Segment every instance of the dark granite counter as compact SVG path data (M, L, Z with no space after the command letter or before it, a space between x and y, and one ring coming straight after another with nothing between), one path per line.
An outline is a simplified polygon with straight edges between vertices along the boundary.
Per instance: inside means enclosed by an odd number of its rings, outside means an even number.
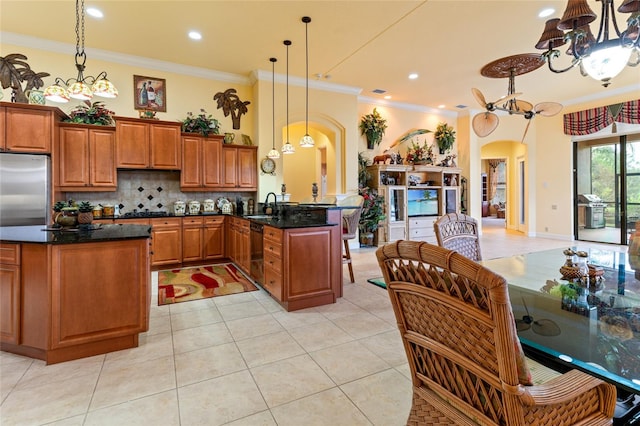
M44 225L26 226L0 227L0 242L32 243L49 244L66 244L123 240L149 238L151 231L150 226L142 225L128 225L122 224L106 225L92 225L85 227L66 229L62 228L58 229L52 228L48 228Z

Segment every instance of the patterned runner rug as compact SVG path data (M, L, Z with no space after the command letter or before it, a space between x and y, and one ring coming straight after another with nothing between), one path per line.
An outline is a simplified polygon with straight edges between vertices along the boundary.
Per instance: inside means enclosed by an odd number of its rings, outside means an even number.
M223 264L168 270L158 272L158 305L170 304L188 301L259 290L233 263Z

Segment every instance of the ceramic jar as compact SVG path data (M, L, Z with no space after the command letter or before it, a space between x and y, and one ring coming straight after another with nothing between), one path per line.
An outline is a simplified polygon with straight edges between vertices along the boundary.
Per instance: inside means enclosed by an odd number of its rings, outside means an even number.
M210 199L206 199L203 203L203 209L205 213L215 212L215 204L214 200Z
M30 89L25 92L26 97L27 96L29 105L30 104L43 105L45 105L45 100L44 93L43 91L34 89Z
M200 213L200 203L197 201L191 201L188 203L189 207L189 214L192 215L196 215Z
M112 217L114 216L115 208L113 205L107 204L105 205L103 205L103 215L107 217Z
M103 209L102 206L95 206L93 209L93 218L101 218L102 216Z
M177 201L173 203L174 210L174 214L178 216L186 214L185 213L186 206L185 203L182 201Z

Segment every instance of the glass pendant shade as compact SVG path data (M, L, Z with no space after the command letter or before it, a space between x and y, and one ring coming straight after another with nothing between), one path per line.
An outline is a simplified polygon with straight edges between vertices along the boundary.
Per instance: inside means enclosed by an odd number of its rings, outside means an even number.
M272 159L276 159L280 158L280 154L276 149L271 149L267 155L267 157Z
M116 98L118 95L118 91L114 85L110 81L105 78L98 80L92 85L91 89L94 95L106 98Z
M53 102L62 103L67 103L70 99L68 91L63 87L57 84L55 84L50 86L45 89L44 94L45 99L49 100Z
M282 153L285 154L291 154L295 153L295 149L293 145L288 142L282 146Z
M77 81L70 86L68 90L69 92L69 97L80 100L89 100L93 98L93 94L90 88L85 82Z
M314 141L312 137L310 135L306 134L301 138L300 142L300 146L303 147L313 147L314 145Z
M582 62L584 69L590 77L606 82L618 75L624 69L628 62L631 54L632 49L619 46L614 46L608 48L602 49L592 52L589 56L584 58Z

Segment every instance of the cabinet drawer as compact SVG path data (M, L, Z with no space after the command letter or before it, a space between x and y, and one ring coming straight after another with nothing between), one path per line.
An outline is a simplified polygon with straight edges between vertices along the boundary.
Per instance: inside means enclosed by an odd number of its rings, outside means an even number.
M183 226L202 226L204 223L204 218L202 217L184 217L182 222Z
M266 238L264 239L263 250L266 255L267 253L278 258L282 258L282 245Z
M13 265L20 265L20 244L0 243L0 263L4 264Z
M224 224L224 217L220 216L221 217L209 217L204 219L204 222L205 226L214 225L220 225Z
M438 218L430 218L428 219L410 219L409 222L409 227L410 229L417 228L429 228L433 229L433 225L437 219Z
M272 227L266 226L265 226L263 231L263 235L265 239L278 244L282 244L283 234L284 233L280 230Z
M435 231L431 228L417 228L413 229L410 229L409 235L411 240L423 238L427 237L431 237L435 238Z
M281 274L282 270L282 262L280 258L265 252L264 255L264 266L265 270L270 269L279 274Z
M281 274L273 269L265 266L264 273L264 280L263 287L275 298L279 301L283 301L283 282Z
M182 219L180 218L164 218L160 219L152 219L150 220L150 224L155 228L177 227L181 227L182 223Z

